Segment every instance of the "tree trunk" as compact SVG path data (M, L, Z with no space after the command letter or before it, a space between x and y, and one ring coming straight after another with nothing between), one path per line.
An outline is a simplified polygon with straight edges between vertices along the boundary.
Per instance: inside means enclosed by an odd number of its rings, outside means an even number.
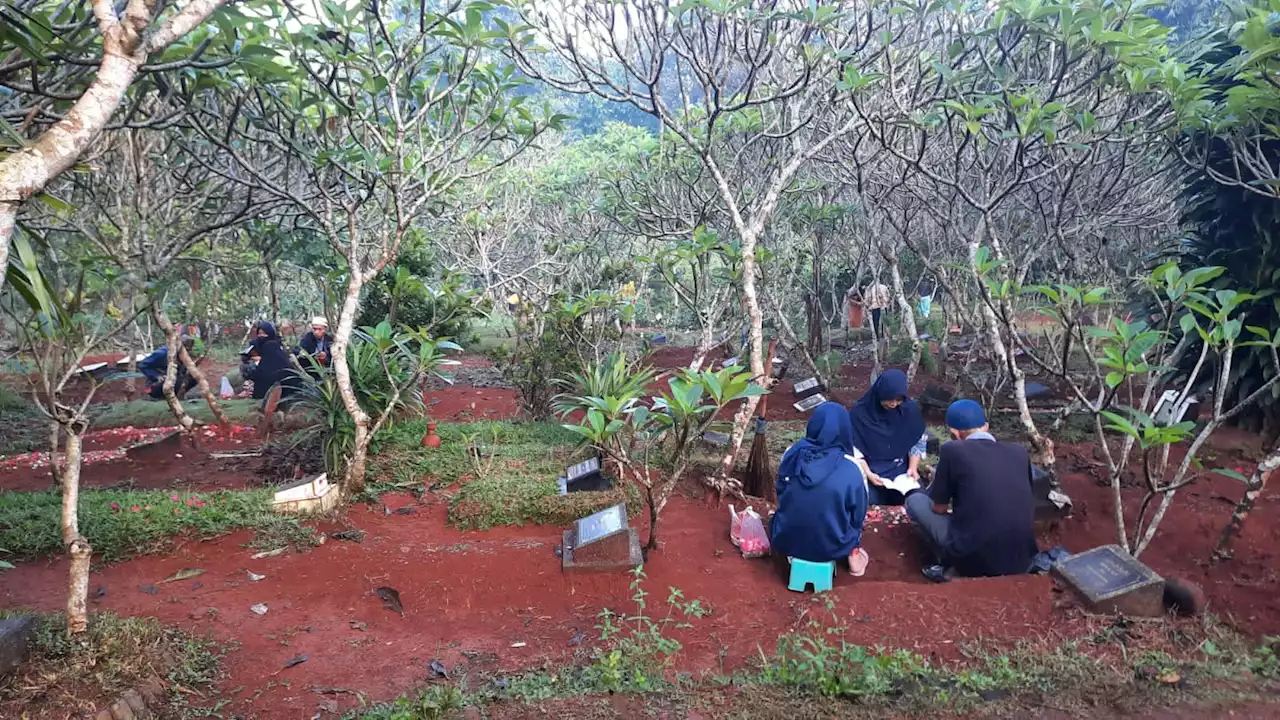
M209 407L217 423L225 428L231 425L224 415L216 394L212 389L205 374L201 371L184 346L179 345L180 359L190 377L195 380L199 391Z
M813 357L809 352L805 345L799 342L776 299L765 290L764 294L768 303L779 323L779 327L782 332L783 338L791 349L798 354L808 370L816 377L823 386L830 388L831 384L819 369Z
M359 297L362 286L358 263L353 257L350 268L347 292L339 317L332 348L335 380L345 407L352 418L355 428L353 447L344 475L344 492L347 498L361 493L364 489L368 445L371 439L369 431L370 417L359 404L353 388L347 354L347 349L353 329L355 317L359 307Z
M1238 536L1248 515L1265 489L1270 476L1280 467L1280 445L1277 445L1258 465L1248 481L1245 493L1237 504L1229 522L1222 532L1213 555L1213 559L1216 563L1229 557L1228 547L1234 537Z
M264 263L264 269L267 276L269 297L271 308L271 320L274 325L279 325L280 305L277 282L273 266L273 261L269 260Z
M127 402L131 402L136 399L137 393L136 378L133 376L138 373L137 366L137 358L138 350L131 342L128 347L128 371L131 375L126 380L124 389Z
M766 390L771 384L771 379L765 373L763 355L763 318L756 287L757 267L755 253L757 234L745 232L742 237L742 250L743 304L750 322L749 345L750 368L753 378ZM722 483L726 483L733 468L736 458L741 450L747 428L753 416L760 397L753 396L745 399L733 422L730 450L721 460L720 478Z
M118 38L104 55L93 80L60 121L47 130L33 143L0 161L0 268L7 267L10 244L19 209L26 200L39 193L56 177L75 163L82 153L99 134L119 105L145 57L138 57L131 48L121 48ZM5 280L0 272L0 288Z
M698 372L701 368L707 356L713 348L715 340L714 335L715 329L708 319L704 318L698 344L695 350L694 356L689 366L690 372Z
M66 439L62 476L62 502L61 535L69 556L69 589L67 601L67 631L69 635L83 633L87 628L87 611L88 579L91 554L91 547L86 539L80 535L78 524L78 506L82 448L83 422L74 421L65 425Z
M152 304L152 315L164 333L168 354L166 372L162 387L166 402L178 422L180 430L185 433L189 433L194 425L194 420L187 414L175 392L178 366L181 362L181 342L177 329L164 312L158 300Z
M911 342L911 354L907 372L908 384L913 380L919 369L922 346L914 316L914 309L906 297L896 254L884 245L880 245L880 253L889 266L893 291L902 314L904 328Z
M658 549L658 537L659 509L655 500L653 487L645 487L647 504L648 504L650 525L646 550L653 551Z

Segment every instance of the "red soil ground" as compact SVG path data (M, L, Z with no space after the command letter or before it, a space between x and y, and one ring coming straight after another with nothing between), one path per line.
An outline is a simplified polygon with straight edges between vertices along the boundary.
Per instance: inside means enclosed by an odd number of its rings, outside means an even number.
M362 691L373 698L388 698L430 679L425 664L434 659L472 674L503 672L571 661L577 651L569 642L581 630L591 639L600 609L630 610L629 577L622 574L564 575L553 552L561 531L552 527L501 528L484 532L462 532L446 526L444 501L430 496L411 516L385 515L381 508L353 507L330 531L349 524L369 533L361 545L333 540L309 552L252 561L244 533L205 542L184 541L172 555L145 557L94 571L90 586L108 591L94 606L128 615L150 615L240 644L228 657L225 689L240 688L232 707L249 718L310 718L320 697L309 688L338 686ZM838 574L835 593L852 642L909 648L937 658L956 659L960 644L979 639L1007 644L1025 638L1084 633L1090 626L1044 576L956 581L932 586L918 575L908 526L881 526L868 533L866 545L873 561L864 579ZM772 560L743 560L728 541L728 512L688 497L676 497L663 515L664 543L646 567L654 612L664 614L666 588L676 587L712 608L713 615L676 634L685 645L679 667L692 671L730 670L750 662L782 632L804 625L806 614L822 611L811 597L788 593ZM1276 595L1277 502L1265 499L1236 545L1236 559L1211 568L1201 564L1229 509L1211 496L1212 485L1189 494L1170 514L1157 544L1142 558L1158 571L1201 583L1215 611L1251 634L1280 632L1280 599ZM1114 541L1105 489L1074 473L1065 479L1079 512L1040 540L1076 551ZM0 605L56 610L65 591L65 561L24 564L6 575ZM189 566L206 571L197 581L163 585L155 597L138 590ZM403 617L383 608L373 588L397 587L406 606ZM281 671L285 659L307 653L307 663ZM410 497L385 497L390 508L415 504ZM267 603L270 613L260 618L248 610L255 603ZM259 583L248 582L245 569L268 576Z
M393 697L432 679L426 664L435 659L474 678L572 661L590 650L601 609L632 610L626 574L563 574L553 551L563 529L538 526L465 532L447 526L445 499L429 494L420 505L408 496L385 496L388 507L415 506L411 515L385 515L380 507L354 506L321 525L326 532L353 525L368 533L362 544L331 540L307 553L252 560L245 532L204 542L182 540L174 552L94 569L89 586L107 590L93 608L156 618L239 644L225 659L229 676L221 685L233 703L224 710L248 718L311 718L322 696L314 688L347 688L377 700ZM865 578L839 573L834 593L851 642L907 648L938 658L957 659L960 645L975 640L1012 643L1020 639L1085 635L1098 621L1083 617L1048 578L1027 576L930 584L919 575L909 526L881 523L867 533L865 544L872 561ZM692 497L674 497L663 516L663 546L646 564L652 613L665 615L667 587L675 587L709 607L714 614L675 634L684 644L678 667L695 673L740 668L772 649L776 637L822 611L821 602L786 590L775 561L742 559L728 539L728 511ZM1280 500L1265 495L1234 545L1235 559L1213 566L1205 561L1242 488L1222 478L1194 485L1179 497L1144 561L1162 573L1201 584L1214 611L1250 635L1280 633L1276 548L1280 546ZM1073 552L1115 541L1109 492L1090 477L1090 447L1061 449L1064 487L1076 502L1076 515L1041 537L1041 546L1062 545ZM58 610L64 601L66 562L56 559L22 565L4 575L0 606ZM514 416L518 404L512 391L455 387L432 395L432 416L479 419ZM192 566L205 570L197 580L162 585L155 596L138 589ZM397 588L404 602L403 616L386 609L372 591L382 585ZM163 468L164 457L134 467L146 483L183 467ZM343 710L356 706L354 694L340 694L336 696ZM282 670L285 661L305 652L307 662ZM19 480L0 474L0 487L24 486ZM248 608L267 603L269 614L257 617ZM581 647L570 643L579 631L588 636ZM250 583L245 569L268 577ZM1130 491L1127 504L1136 505L1141 496Z

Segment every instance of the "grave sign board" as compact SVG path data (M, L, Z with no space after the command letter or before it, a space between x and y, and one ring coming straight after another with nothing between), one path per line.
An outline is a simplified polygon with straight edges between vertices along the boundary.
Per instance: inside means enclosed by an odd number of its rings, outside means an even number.
M642 563L638 533L628 525L625 504L618 504L578 520L573 528L564 533L562 549L562 569L599 570L636 567Z
M1120 614L1139 617L1157 617L1163 615L1164 579L1116 545L1108 545L1091 549L1064 559L1053 566L1052 572L1079 596L1091 612L1102 614Z
M702 436L703 440L709 444L718 447L722 447L727 446L731 438L725 433L714 431L707 431Z
M796 382L793 387L793 393L795 397L800 398L807 397L822 390L820 381L815 376Z
M807 412L828 401L823 394L819 393L807 397L793 404L796 409L802 412Z
M565 469L564 476L566 492L575 492L609 490L614 486L611 479L604 476L601 471L601 461L597 455Z

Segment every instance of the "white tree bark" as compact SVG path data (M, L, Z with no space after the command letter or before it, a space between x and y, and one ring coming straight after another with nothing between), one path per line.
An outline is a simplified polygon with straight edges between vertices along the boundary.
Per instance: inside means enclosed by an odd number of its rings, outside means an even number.
M83 152L104 129L150 54L165 48L205 21L226 0L192 0L152 32L146 32L155 18L158 3L133 0L125 7L123 19L118 16L111 0L93 0L93 10L103 39L103 56L93 80L64 116L31 144L0 162L0 268L6 268L10 244L20 208L31 197L43 191L54 178L75 164ZM0 288L5 280L0 272Z

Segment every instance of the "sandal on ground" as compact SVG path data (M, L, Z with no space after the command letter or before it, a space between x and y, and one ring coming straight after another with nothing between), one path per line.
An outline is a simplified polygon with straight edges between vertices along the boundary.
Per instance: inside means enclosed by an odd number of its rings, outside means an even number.
M864 575L869 563L869 556L863 548L856 548L848 557L851 574L855 577L860 577Z

